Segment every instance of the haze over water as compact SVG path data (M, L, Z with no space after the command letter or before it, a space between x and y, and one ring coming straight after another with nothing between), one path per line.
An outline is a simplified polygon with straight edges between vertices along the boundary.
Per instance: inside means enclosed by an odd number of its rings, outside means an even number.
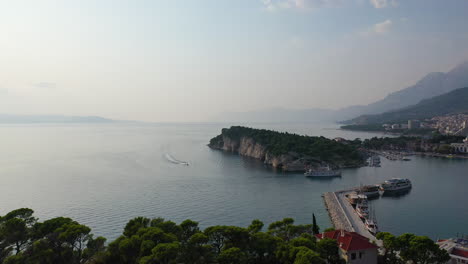
M381 230L398 234L409 232L434 238L452 237L459 233L468 233L468 212L466 208L466 171L468 167L468 160L459 160L413 157L411 162L382 160L382 168L366 168L344 170L342 178L326 179L312 179L304 177L301 173L284 173L264 167L261 162L209 149L206 145L210 139L220 133L221 129L232 124L151 124L51 125L1 125L0 130L0 180L0 215L20 207L31 207L42 220L58 216L66 216L91 227L95 235L103 235L112 240L120 234L127 221L136 216L161 217L178 222L189 218L200 222L201 227L220 224L246 226L254 219L260 219L267 224L286 217L292 217L299 223L310 223L312 213L316 214L320 227L325 228L331 225L321 197L322 193L365 184L376 184L393 177L404 177L412 180L413 188L409 194L398 198L381 198L372 202ZM332 124L249 124L257 128L265 128L311 135L321 135L331 138L339 136L350 139L371 137L379 134L342 131ZM190 165L178 164L173 160L190 163Z

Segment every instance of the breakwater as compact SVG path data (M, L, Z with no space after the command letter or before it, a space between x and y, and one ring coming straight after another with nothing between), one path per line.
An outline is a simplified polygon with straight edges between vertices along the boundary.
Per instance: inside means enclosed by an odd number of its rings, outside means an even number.
M323 195L324 202L335 229L343 229L351 232L355 231L348 219L345 212L344 211L341 204L338 199L336 193L332 192L328 192Z

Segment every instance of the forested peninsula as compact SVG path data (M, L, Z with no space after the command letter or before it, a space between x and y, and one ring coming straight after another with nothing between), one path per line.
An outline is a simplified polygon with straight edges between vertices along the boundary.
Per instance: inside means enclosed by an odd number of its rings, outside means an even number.
M325 164L338 168L349 167L358 167L364 165L364 159L360 154L356 145L344 143L322 137L315 137L261 129L257 129L239 126L233 126L229 128L223 128L221 134L211 139L208 145L210 148L230 152L237 153L242 156L254 158L262 161L266 164L285 171L303 171L310 167L316 167Z

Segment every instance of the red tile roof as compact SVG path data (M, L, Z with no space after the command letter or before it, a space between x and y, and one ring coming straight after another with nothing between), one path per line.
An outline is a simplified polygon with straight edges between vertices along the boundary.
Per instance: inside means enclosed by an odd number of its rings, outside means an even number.
M455 248L454 248L451 253L452 255L456 255L461 257L468 258L468 251L466 250Z
M378 248L377 246L369 242L369 239L355 232L343 231L343 235L341 230L337 230L333 231L327 232L320 234L315 235L318 239L327 238L337 240L338 244L343 250L348 251L363 250L365 249Z

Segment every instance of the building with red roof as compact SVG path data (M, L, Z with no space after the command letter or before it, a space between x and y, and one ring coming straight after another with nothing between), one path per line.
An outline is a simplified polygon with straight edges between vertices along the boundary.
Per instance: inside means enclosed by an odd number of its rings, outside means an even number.
M440 248L445 249L449 254L451 258L451 260L447 263L454 264L464 264L464 263L468 264L468 239L462 238L451 238L453 239L438 240L437 244L438 244Z
M339 247L340 255L347 263L358 264L376 264L378 256L378 246L370 242L369 239L355 232L350 232L343 230L336 230L334 231L326 232L316 235L317 241L326 238L333 239L337 241Z

